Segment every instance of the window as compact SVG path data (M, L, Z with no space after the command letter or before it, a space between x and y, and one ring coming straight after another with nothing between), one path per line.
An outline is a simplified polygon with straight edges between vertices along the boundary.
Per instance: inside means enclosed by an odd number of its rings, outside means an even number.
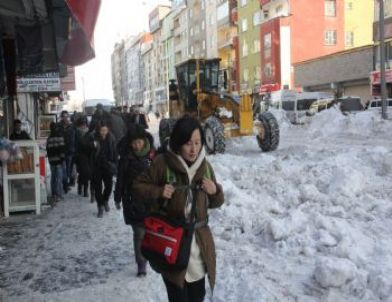
M255 68L254 66L254 78L257 82L258 81L261 79L261 68L260 66L256 66Z
M193 55L194 53L194 48L192 45L190 49L190 54Z
M326 31L325 32L325 45L336 45L337 36L336 34L336 30L328 30Z
M271 33L264 35L264 57L265 59L271 57L272 37Z
M345 45L348 47L350 47L354 46L354 32L350 31L349 31L345 33Z
M262 12L260 11L258 11L254 13L253 16L253 26L257 26L261 24L262 16Z
M207 41L203 40L202 45L202 49L205 50L206 48L206 42Z
M190 36L193 36L194 33L193 26L190 30Z
M247 31L248 27L247 26L247 19L245 18L243 19L242 20L242 32L243 32Z
M245 7L243 6L247 5L247 0L241 0L241 7Z
M217 20L219 21L229 16L229 5L228 0L217 7Z
M267 77L271 77L273 73L272 72L272 65L271 63L267 63L266 65L265 63L264 72L265 76Z
M205 22L203 19L201 27L203 31L205 28Z
M193 10L191 8L189 11L189 18L192 18L193 14Z
M325 0L325 16L330 17L335 17L336 15L336 0Z
M244 39L242 47L242 56L245 57L248 55L248 45L246 41Z
M260 52L260 40L256 39L255 41L254 39L254 48L253 46L254 53L256 53Z
M268 19L269 17L269 11L268 10L264 10L263 13L263 15L264 19Z
M249 70L248 69L244 69L243 74L243 79L246 83L249 79Z
M283 8L283 7L284 6L280 5L278 6L277 6L275 10L276 14L278 14L282 12Z
M204 10L205 9L205 5L204 0L201 0L201 9Z
M353 8L353 2L351 1L347 1L346 4L346 10L351 11Z

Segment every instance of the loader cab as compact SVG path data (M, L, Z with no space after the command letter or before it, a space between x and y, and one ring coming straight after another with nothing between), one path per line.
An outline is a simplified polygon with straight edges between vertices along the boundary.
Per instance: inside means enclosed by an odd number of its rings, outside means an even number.
M198 59L191 59L177 66L176 69L178 85L179 97L184 103L184 108L186 112L196 111L198 106L197 97L198 93L203 92L209 93L212 92L218 92L219 88L218 86L219 76L219 65L220 59L212 59L208 60Z

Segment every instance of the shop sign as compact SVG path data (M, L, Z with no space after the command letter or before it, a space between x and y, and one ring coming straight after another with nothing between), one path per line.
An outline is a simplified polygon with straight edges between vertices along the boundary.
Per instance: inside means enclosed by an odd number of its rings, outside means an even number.
M61 85L60 80L59 73L55 72L53 73L48 73L32 75L20 77L17 77L17 91L21 93L38 92L57 92L61 91Z

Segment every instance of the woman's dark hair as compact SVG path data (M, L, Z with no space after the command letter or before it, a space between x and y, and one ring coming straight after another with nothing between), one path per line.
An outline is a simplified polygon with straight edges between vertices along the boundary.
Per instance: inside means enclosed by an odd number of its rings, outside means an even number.
M183 145L187 143L191 138L193 133L197 128L200 132L202 145L204 145L204 133L201 125L199 121L192 117L187 116L178 120L175 124L172 132L170 138L169 144L170 148L173 152L178 153Z
M147 138L147 133L144 128L140 125L136 124L133 124L129 126L129 127L127 135L128 141L131 142L137 139L143 139Z

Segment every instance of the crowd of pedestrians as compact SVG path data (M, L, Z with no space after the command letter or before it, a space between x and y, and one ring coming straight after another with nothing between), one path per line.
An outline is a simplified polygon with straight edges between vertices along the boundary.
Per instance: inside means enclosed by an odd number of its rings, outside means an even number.
M77 193L97 203L97 217L102 218L110 209L109 200L114 187L114 205L119 210L123 209L124 222L132 228L135 261L137 265L137 277L144 277L147 273L147 258L152 268L161 275L167 290L167 295L170 302L202 302L206 294L205 285L207 276L211 288L214 289L216 264L214 242L208 223L208 210L222 205L224 199L222 188L216 181L214 173L205 156L203 130L199 121L191 117L185 117L178 120L171 134L167 148L155 149L153 136L147 131L148 119L146 115L117 108L109 112L104 111L102 105L97 105L96 111L89 122L86 116L74 114L72 123L67 111L61 112L61 121L50 125L50 135L47 141L47 154L52 173L51 184L52 194L56 200L61 200L71 187L77 184ZM155 212L165 216L170 221L181 221L193 224L192 230L193 234L189 237L187 267L174 270L157 264L143 252L145 236L151 234L145 223ZM164 252L166 257L170 251L166 247Z

